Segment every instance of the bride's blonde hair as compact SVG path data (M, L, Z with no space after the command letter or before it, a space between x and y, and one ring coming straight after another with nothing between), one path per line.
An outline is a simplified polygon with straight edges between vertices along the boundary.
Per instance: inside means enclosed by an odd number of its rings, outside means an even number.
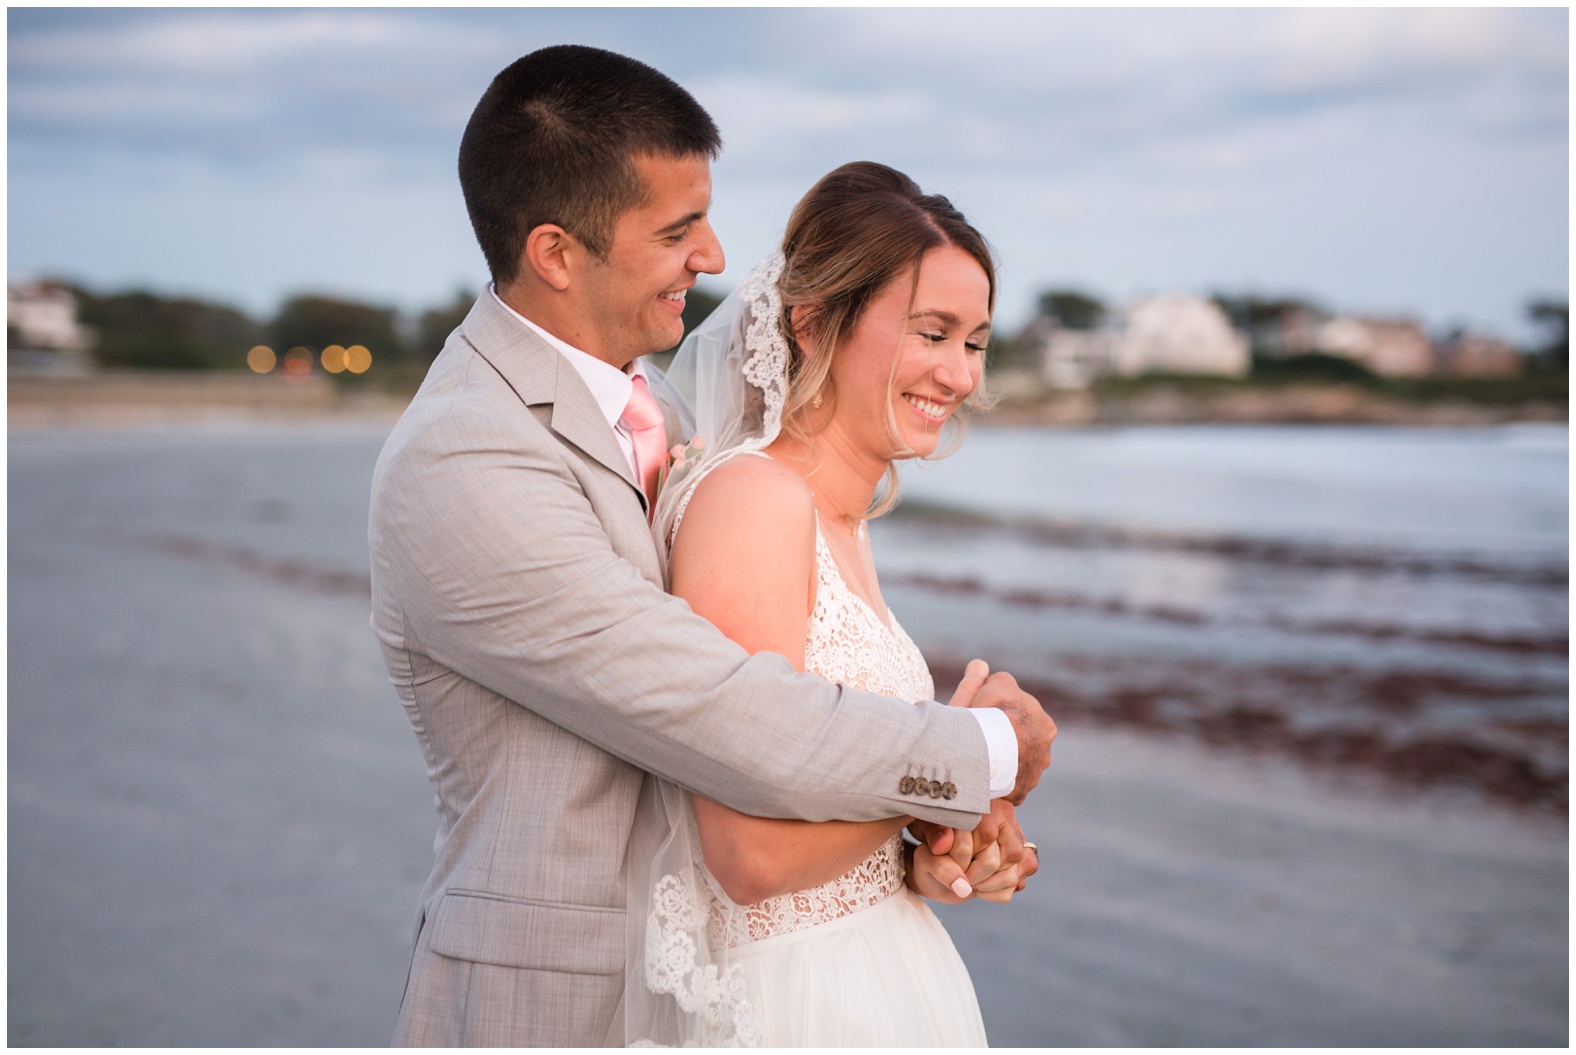
M984 239L944 195L926 195L910 177L886 165L864 161L846 164L825 175L801 200L791 214L783 243L784 269L779 283L784 315L781 323L791 351L781 434L809 444L812 410L834 407L838 395L830 372L834 354L878 293L896 279L908 273L917 288L919 263L928 250L948 245L962 249L978 261L989 281L989 308L993 311L996 288L994 258ZM881 515L897 503L897 478L894 464L868 515ZM978 408L985 404L984 381L965 401L965 407ZM950 453L961 442L963 422L956 423L953 437L936 457Z

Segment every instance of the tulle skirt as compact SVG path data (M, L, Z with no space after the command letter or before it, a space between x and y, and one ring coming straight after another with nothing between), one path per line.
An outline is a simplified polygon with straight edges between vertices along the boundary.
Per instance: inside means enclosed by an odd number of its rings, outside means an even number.
M760 999L767 1047L898 1046L986 1046L986 1036L970 975L941 923L919 897L904 887L878 904L805 930L777 935L731 950L730 959L741 966Z

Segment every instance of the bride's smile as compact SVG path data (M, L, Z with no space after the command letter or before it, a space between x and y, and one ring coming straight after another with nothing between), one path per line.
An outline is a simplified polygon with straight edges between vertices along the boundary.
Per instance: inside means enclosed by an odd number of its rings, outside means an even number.
M927 251L919 264L917 282L912 270L889 282L874 298L834 357L831 373L837 398L828 427L873 460L884 462L903 457L926 457L936 452L942 427L980 383L990 323L990 283L978 260L960 247L945 245Z

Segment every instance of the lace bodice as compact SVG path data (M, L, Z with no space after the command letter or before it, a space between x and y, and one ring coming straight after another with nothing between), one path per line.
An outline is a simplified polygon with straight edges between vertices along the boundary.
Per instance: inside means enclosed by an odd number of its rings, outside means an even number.
M805 661L806 669L829 681L915 703L934 698L934 686L925 659L889 611L885 624L872 607L848 586L838 568L818 521L816 529L817 585L815 603L808 624Z
M807 628L806 669L830 681L913 702L934 698L934 685L922 655L890 612L886 623L844 581L818 523L816 533L817 580L815 602ZM904 885L901 837L896 835L856 867L826 884L767 899L750 906L738 906L708 890L708 937L714 947L733 947L818 925L879 903Z

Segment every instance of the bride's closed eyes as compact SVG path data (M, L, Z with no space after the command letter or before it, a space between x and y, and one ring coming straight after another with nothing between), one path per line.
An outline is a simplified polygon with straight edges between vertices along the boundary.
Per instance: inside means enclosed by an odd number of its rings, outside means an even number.
M989 336L987 332L982 335L971 335L971 339L964 341L965 348L972 352L982 354L987 350ZM932 343L942 343L949 339L950 335L946 332L926 331L916 331L916 335Z
M943 344L949 339L949 334L919 331L916 335L932 344ZM989 338L982 340L968 340L964 342L965 348L970 352L976 354L985 354Z
M962 326L962 322L949 312L937 311L926 311L910 316L911 320L919 320L928 325L914 330L914 334L932 343L941 343L949 339L952 333ZM973 352L984 352L988 344L989 336L989 327L984 325L974 328L964 346Z

